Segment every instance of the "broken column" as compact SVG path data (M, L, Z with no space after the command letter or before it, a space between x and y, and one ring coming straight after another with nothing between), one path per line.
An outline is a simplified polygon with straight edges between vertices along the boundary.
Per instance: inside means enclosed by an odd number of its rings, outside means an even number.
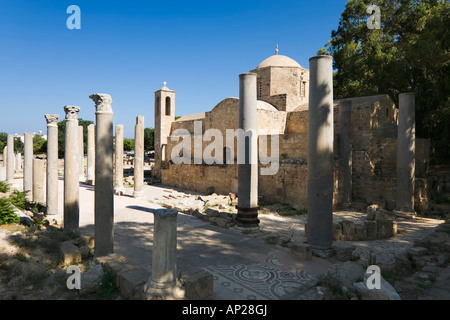
M238 211L236 219L237 227L247 230L259 230L258 208L258 174L257 121L257 110L256 83L257 75L254 73L244 73L239 75L239 129L243 130L246 138L242 137L238 142Z
M79 166L78 129L78 113L80 109L78 106L64 106L64 110L66 114L65 118L66 122L65 129L65 147L64 170L64 214L63 218L64 222L64 229L69 230L79 228Z
M87 166L86 179L86 183L90 185L94 185L95 183L95 126L94 124L90 124L87 128Z
M83 126L78 126L78 135L79 143L78 141L79 155L79 177L80 181L85 181L84 172L84 141Z
M396 211L403 213L409 216L414 216L414 192L415 170L415 94L411 92L407 93L403 93L399 95L398 133L397 138L397 165L396 169L397 181L397 192Z
M12 183L14 180L14 169L15 165L14 152L14 136L9 134L8 133L7 140L7 168L6 177L8 182Z
M123 128L125 127L121 124L115 126L115 194L122 195L124 190L123 183Z
M45 172L46 174L45 167L45 160L37 159L33 159L33 181L32 186L33 202L43 204L45 204Z
M330 250L333 241L332 224L333 174L333 96L332 57L327 55L321 55L310 58L310 82L309 101L308 124L308 147L307 168L308 172L307 181L307 224L308 230L307 234L308 244L315 250Z
M25 132L24 135L24 157L23 180L23 190L25 193L26 198L31 202L33 198L32 194L33 178L33 133Z
M47 215L56 215L58 212L58 128L57 121L60 115L54 114L44 114L47 122L47 164L46 197Z
M350 128L351 110L352 104L351 100L341 100L339 108L339 154L342 160L342 203L345 208L350 207L352 199L352 156L351 149L350 132Z
M95 167L95 200L94 204L95 220L95 256L98 257L107 255L113 252L114 230L113 231L114 224L113 220L114 216L114 192L113 159L113 114L111 106L112 100L110 95L98 93L88 96L94 101L96 109L96 114Z
M182 298L184 292L181 288L177 286L177 269L176 265L177 249L177 211L172 209L158 209L154 211L154 233L152 257L152 274L146 284L144 289L148 299L167 299Z
M137 116L136 120L135 131L134 159L134 187L133 198L144 198L143 184L144 186L144 170L143 166L144 162L144 116Z

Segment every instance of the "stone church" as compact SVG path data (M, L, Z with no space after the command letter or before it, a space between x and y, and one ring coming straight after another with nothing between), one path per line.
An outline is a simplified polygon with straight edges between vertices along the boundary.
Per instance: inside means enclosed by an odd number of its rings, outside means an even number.
M306 209L307 203L307 152L309 77L309 71L294 60L284 55L279 55L277 50L275 55L268 57L250 72L257 74L257 96L258 130L263 129L270 133L259 134L259 141L264 138L269 145L271 140L267 135L277 135L279 143L279 169L275 175L259 175L258 193L263 199L287 204L299 210ZM350 153L348 163L344 164L340 149L340 110L341 100L334 100L334 182L333 205L335 209L348 205L343 199L343 166L350 166L351 178L351 203L358 204L362 207L375 203L389 210L395 209L396 193L396 164L398 108L387 94L373 96L346 98L351 101L349 125ZM171 160L171 151L178 142L171 139L172 134L178 129L185 129L193 136L195 123L201 123L202 133L211 128L220 130L225 138L225 129L237 129L239 125L239 99L232 97L224 99L209 111L182 116L175 121L175 92L165 85L155 92L155 164L152 171L153 178L165 185L206 193L216 193L220 194L237 193L238 183L238 173L236 161L232 164L174 164ZM415 210L419 212L426 210L428 197L425 184L422 180L427 170L429 159L429 139L415 139L416 150L415 157ZM232 156L236 157L236 152L231 152Z

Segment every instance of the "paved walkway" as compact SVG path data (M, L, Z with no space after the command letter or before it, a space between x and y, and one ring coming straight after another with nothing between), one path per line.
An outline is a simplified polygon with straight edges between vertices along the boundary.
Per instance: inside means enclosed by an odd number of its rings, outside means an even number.
M214 299L245 300L273 300L284 299L294 292L314 285L317 275L327 270L332 265L329 261L315 257L310 261L300 261L291 256L289 248L268 244L264 239L264 235L276 234L298 238L303 236L306 216L284 217L268 214L259 215L262 234L243 234L235 228L225 229L181 212L178 216L178 236L177 269L179 273L186 274L191 270L202 268L213 275L214 283ZM196 197L198 194L162 186L144 185L145 199L135 199L131 196L133 189L127 188L123 196L115 196L114 235L114 253L125 258L120 267L120 274L133 286L141 290L151 273L153 226L153 217L152 210L161 208L161 199L170 192L173 196ZM431 233L442 220L425 219L417 221L400 219L397 224L402 233L390 239L367 242L350 242L357 247L356 251L363 257L376 256L379 263L392 264L395 256L413 246L415 238L422 238ZM80 232L93 235L94 225L94 187L80 183ZM362 219L366 215L356 212L343 211L334 213L334 219ZM60 179L59 213L56 219L61 223L63 208L63 180ZM15 185L20 186L20 181L16 180Z

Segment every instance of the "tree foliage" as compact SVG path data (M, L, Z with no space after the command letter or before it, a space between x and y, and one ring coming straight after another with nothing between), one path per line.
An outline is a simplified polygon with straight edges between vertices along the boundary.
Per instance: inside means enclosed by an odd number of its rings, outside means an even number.
M65 119L63 120L58 122L58 152L60 156L63 156L65 151L65 124L66 120ZM87 127L91 124L95 123L94 122L89 120L84 120L80 118L78 120L78 125L83 127L83 145L84 151L86 154L87 150Z
M444 0L349 0L341 16L338 28L331 33L331 40L318 53L332 55L334 59L334 96L339 99L343 98L381 94L389 94L398 106L398 94L405 92L416 92L416 133L418 137L431 138L432 148L432 160L435 164L447 161L450 157L450 99L449 95L450 81L450 55L449 51L450 33L450 5ZM367 28L367 20L370 14L365 11L370 4L378 5L381 13L381 29L371 29Z

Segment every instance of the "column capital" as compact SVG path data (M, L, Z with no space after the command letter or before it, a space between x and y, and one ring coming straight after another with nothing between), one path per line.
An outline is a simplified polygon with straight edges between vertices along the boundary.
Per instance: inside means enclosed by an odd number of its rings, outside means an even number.
M47 126L57 126L57 121L59 117L59 115L55 114L45 114L44 116L47 122Z
M66 114L65 119L66 120L78 120L78 113L80 109L81 108L77 106L73 106L67 105L63 107Z
M96 108L96 112L112 112L111 103L112 105L112 99L110 95L108 94L97 93L89 96L94 102Z

